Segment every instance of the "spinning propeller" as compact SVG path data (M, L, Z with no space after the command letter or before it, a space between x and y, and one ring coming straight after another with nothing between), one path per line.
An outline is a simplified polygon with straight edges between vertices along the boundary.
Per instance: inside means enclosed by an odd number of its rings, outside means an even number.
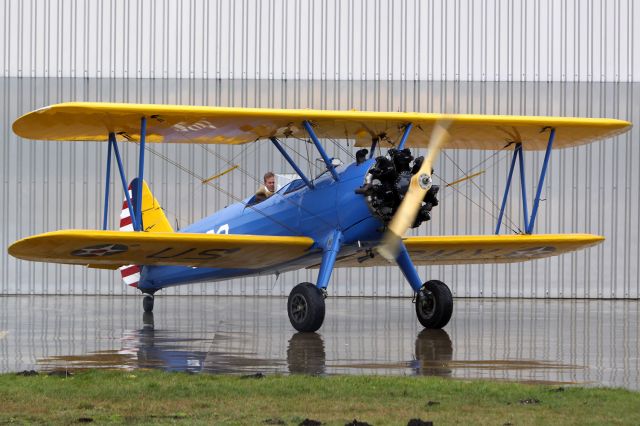
M415 222L418 214L422 206L422 202L432 186L432 166L436 159L443 145L449 140L450 136L448 129L452 120L440 120L435 123L430 139L428 155L422 163L419 169L411 178L409 187L392 219L389 224L380 246L376 249L383 257L389 261L394 261L399 252L402 237L405 233Z

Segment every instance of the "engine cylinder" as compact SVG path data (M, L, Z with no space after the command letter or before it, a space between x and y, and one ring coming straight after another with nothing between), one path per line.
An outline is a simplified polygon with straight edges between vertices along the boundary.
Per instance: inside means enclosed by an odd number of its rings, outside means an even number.
M412 176L417 173L424 159L423 157L414 158L409 149L398 150L389 148L387 155L377 157L375 162L366 175L364 185L356 190L356 193L364 195L373 214L386 224L392 219L405 196L409 188ZM419 226L422 222L430 220L432 208L438 205L437 194L440 186L433 185L425 195L412 228Z

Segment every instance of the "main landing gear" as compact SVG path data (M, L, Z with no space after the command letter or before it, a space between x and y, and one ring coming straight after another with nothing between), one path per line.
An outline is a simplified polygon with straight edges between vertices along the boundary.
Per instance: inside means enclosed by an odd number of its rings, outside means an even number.
M432 280L428 281L423 284L408 253L404 244L401 244L399 253L396 259L397 263L404 275L416 294L415 301L415 308L418 321L427 329L441 329L447 325L452 315L453 309L453 300L451 292L446 284L437 280Z
M451 292L446 284L437 280L430 280L423 285L416 295L415 304L416 314L419 322L427 329L440 329L447 325L451 317L453 310L453 300Z
M288 317L293 327L299 332L315 332L322 326L325 315L325 306L326 290L328 283L342 239L340 232L336 231L333 236L326 241L322 260L316 285L307 282L299 284L293 288L288 298L287 305ZM453 310L453 300L451 291L445 283L437 280L422 282L404 245L401 243L399 253L396 258L397 263L415 293L415 307L417 318L421 325L428 329L440 329L446 326L451 318Z
M305 282L295 286L288 297L287 308L289 320L296 330L302 332L315 332L322 326L325 315L325 301L326 293L311 283ZM424 283L416 294L415 301L415 309L417 318L421 325L427 329L442 329L447 325L451 318L453 310L453 298L450 290L446 284L437 280L431 280Z
M328 235L325 241L323 241L323 254L318 276L318 280L316 285L307 282L299 284L293 288L289 296L287 304L288 316L293 327L300 332L315 332L321 327L324 320L325 312L325 299L327 294L326 290L336 259L338 253L342 244L343 236L340 230L335 230L332 234Z
M144 312L149 313L153 312L154 302L154 296L151 294L144 294L143 301L143 306Z
M315 332L320 328L323 322L325 314L325 293L313 284L306 282L295 286L288 297L287 308L289 318L292 325L295 329L301 332Z

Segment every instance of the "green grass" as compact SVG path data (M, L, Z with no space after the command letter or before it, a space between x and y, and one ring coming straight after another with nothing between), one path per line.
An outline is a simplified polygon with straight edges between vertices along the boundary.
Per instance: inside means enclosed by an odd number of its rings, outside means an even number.
M435 425L448 424L640 424L640 393L619 389L546 386L484 381L469 381L423 377L334 376L330 377L288 376L271 376L258 379L224 375L194 375L153 371L118 372L114 371L87 371L66 378L41 374L27 377L10 374L0 375L0 423L78 423L82 422L117 423L262 424L268 419L296 425L308 418L331 424L343 425L354 419L376 425L383 424L406 425L411 418L433 421Z

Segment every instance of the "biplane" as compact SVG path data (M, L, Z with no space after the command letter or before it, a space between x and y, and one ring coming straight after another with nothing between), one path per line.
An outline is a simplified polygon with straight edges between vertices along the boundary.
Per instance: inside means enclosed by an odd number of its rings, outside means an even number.
M397 264L413 290L417 319L425 328L442 328L449 322L453 309L452 293L444 281L420 278L415 265L501 263L522 262L558 255L596 245L605 240L602 236L586 234L534 234L535 223L552 149L564 149L612 137L628 130L632 123L616 119L346 111L265 109L101 103L64 103L38 109L15 120L13 131L24 139L107 142L104 216L101 230L61 230L28 237L11 244L8 252L19 259L89 266L95 268L120 269L124 282L142 291L144 311L152 312L155 293L166 287L205 281L220 281L238 277L277 274L302 268L318 268L317 281L297 284L288 295L287 310L291 325L299 331L316 332L324 321L327 290L334 267L365 267ZM250 196L176 232L144 180L146 144L162 143L225 144L271 143L296 172L297 177L262 202ZM513 150L495 235L405 236L407 231L430 219L434 207L438 205L438 186L432 183L433 165L439 151L448 149ZM519 167L523 210L523 232L509 235L499 233L516 165ZM314 146L322 161L322 174L308 177L281 142L288 138ZM119 230L108 230L110 175L114 156L124 194ZM528 210L523 160L526 151L545 151L530 216ZM322 138L353 142L357 149L355 163L343 164L330 157L321 142ZM139 143L138 175L130 182L126 178L118 143ZM428 156L414 156L413 150L428 148Z

